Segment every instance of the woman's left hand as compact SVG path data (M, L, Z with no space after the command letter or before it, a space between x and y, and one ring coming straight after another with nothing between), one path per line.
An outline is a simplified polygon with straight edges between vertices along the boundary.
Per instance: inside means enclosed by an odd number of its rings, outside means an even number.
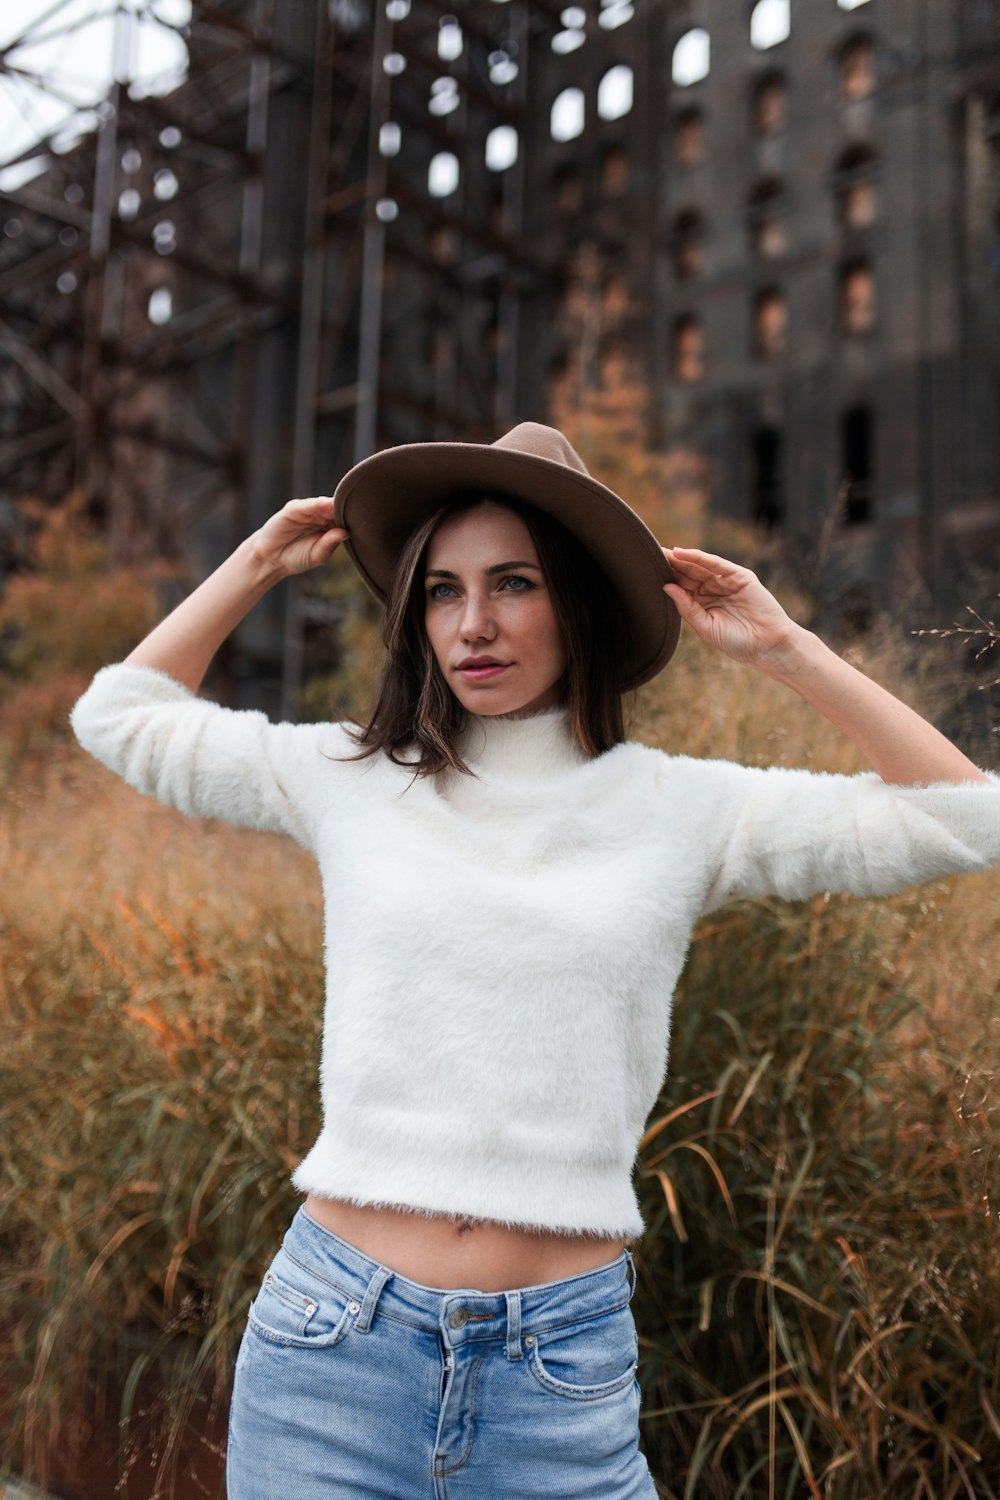
M664 586L664 591L673 601L682 617L704 641L744 664L760 666L771 653L779 654L797 629L796 624L751 570L699 549L676 547L662 549L677 581Z

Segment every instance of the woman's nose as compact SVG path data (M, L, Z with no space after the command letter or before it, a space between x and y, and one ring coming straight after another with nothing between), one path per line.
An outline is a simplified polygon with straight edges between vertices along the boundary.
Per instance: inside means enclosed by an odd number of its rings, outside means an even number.
M466 600L461 623L461 631L463 638L468 640L475 639L492 638L495 628L487 599L474 596L470 594Z

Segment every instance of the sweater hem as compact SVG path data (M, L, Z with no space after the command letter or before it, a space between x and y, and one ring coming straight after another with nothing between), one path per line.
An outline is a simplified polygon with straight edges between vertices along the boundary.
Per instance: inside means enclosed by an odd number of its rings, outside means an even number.
M350 1203L356 1206L393 1209L423 1218L460 1217L522 1231L541 1231L572 1236L582 1235L637 1242L646 1232L631 1185L627 1189L628 1204L620 1187L603 1194L577 1196L564 1191L561 1205L555 1209L551 1202L533 1204L525 1190L504 1192L492 1181L486 1198L469 1183L454 1189L413 1186L413 1173L402 1167L396 1172L379 1173L367 1168L363 1184L357 1172L346 1172L330 1160L327 1147L322 1148L326 1161L313 1161L315 1147L291 1174L292 1185L301 1193ZM617 1206L617 1212L593 1208L595 1195Z

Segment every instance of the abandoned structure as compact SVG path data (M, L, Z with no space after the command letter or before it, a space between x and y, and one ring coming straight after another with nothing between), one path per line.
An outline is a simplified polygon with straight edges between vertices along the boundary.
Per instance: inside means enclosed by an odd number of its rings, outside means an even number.
M350 464L381 446L432 437L488 442L519 419L545 419L552 376L570 371L582 389L600 383L607 358L625 349L648 386L650 441L705 453L715 511L754 521L821 559L822 579L862 616L871 604L950 609L954 578L995 565L1000 549L1000 346L1000 12L989 0L592 0L312 0L195 0L182 30L190 56L186 81L164 96L129 85L130 39L154 1L123 0L116 21L116 77L86 132L42 141L0 169L0 494L39 494L54 503L79 486L106 522L116 556L151 547L206 570L291 495L329 493ZM239 630L223 661L233 699L295 715L320 603L302 583L273 591ZM560 315L582 247L589 253L594 293L573 342ZM0 76L25 75L32 31L0 50ZM43 24L53 33L64 5L54 5Z

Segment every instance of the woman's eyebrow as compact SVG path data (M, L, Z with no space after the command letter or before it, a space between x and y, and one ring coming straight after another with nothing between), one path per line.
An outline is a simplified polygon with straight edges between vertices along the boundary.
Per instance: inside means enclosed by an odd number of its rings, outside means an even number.
M542 571L540 565L525 561L510 561L496 564L484 570L487 576L517 568L529 568L538 571ZM457 579L459 575L449 570L436 568L426 570L425 577L442 577L452 579Z

